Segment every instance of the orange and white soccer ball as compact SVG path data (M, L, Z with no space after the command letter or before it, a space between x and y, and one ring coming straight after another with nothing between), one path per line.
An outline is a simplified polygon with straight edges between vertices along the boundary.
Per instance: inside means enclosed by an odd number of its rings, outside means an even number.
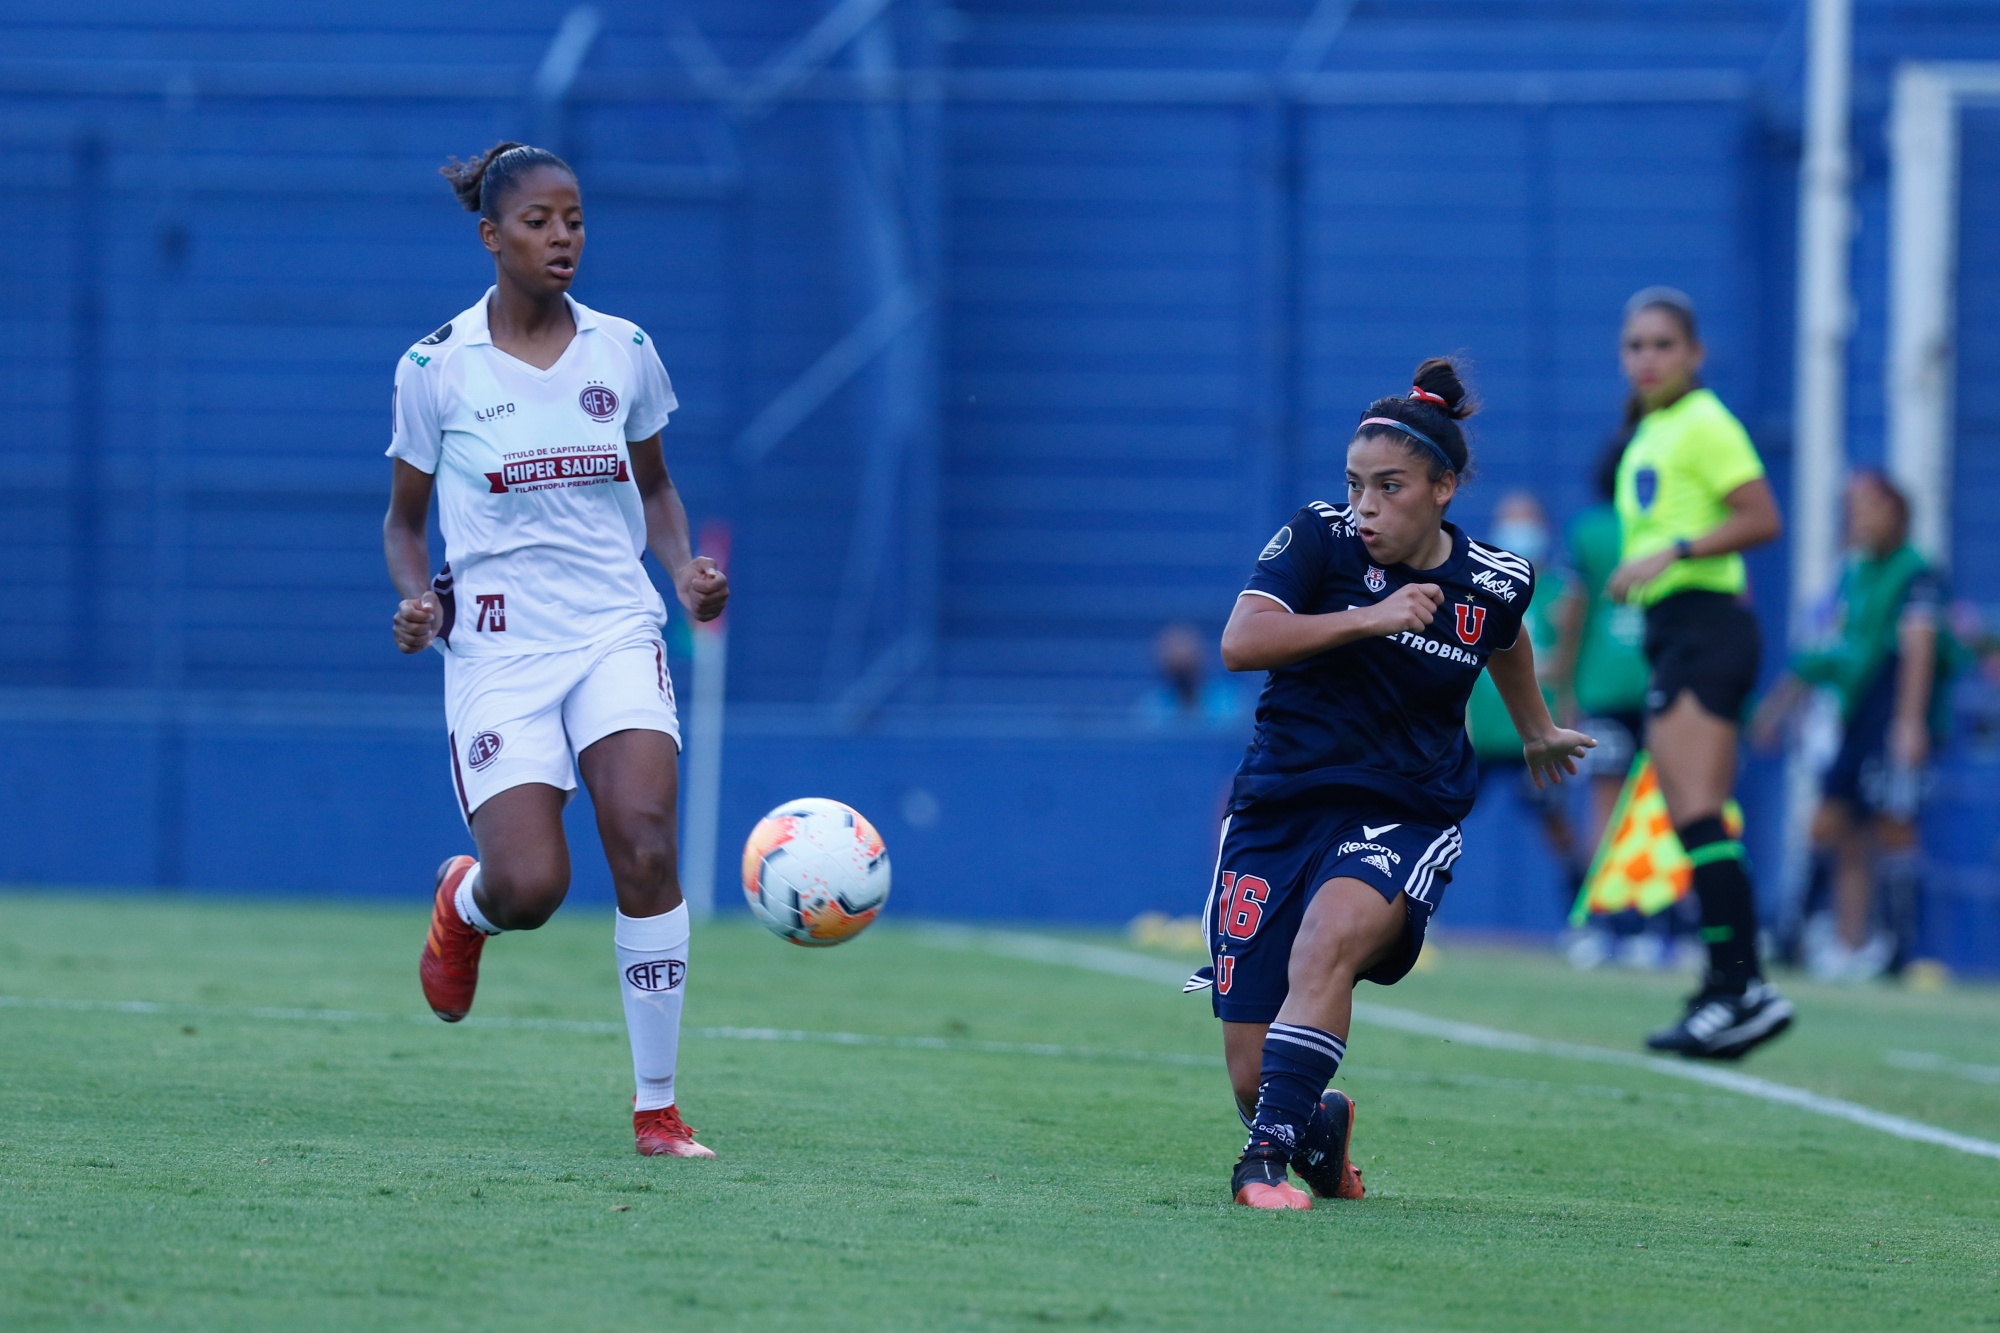
M858 936L881 912L890 893L890 862L880 835L860 813L840 802L823 798L804 798L779 806L758 822L745 845L742 864L742 884L752 914L775 934L803 947L827 947Z

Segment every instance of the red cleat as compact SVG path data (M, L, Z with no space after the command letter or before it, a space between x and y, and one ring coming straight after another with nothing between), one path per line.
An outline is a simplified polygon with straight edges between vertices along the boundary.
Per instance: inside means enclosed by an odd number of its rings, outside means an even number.
M1292 1166L1317 1197L1356 1200L1366 1197L1360 1169L1351 1162L1350 1148L1355 1116L1355 1104L1343 1091L1329 1088L1322 1097L1320 1113L1314 1117L1300 1151L1294 1154Z
M1311 1210L1312 1196L1290 1183L1284 1158L1246 1153L1237 1164L1231 1182L1233 1203L1262 1210Z
M642 1156L671 1156L689 1158L715 1158L714 1151L694 1140L695 1130L681 1119L676 1106L671 1105L663 1108L634 1112L635 1150Z
M1273 1184L1252 1182L1239 1189L1234 1200L1237 1204L1261 1210L1310 1210L1312 1206L1311 1196L1286 1181Z
M478 863L471 856L459 855L447 859L439 868L430 927L420 961L420 978L425 998L439 1018L447 1022L459 1022L471 1009L478 978L478 963L486 936L461 920L454 903L454 895L467 873Z

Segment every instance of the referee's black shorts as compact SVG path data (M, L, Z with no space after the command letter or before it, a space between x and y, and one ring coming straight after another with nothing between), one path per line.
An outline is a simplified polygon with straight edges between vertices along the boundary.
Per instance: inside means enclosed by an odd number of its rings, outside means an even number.
M1734 724L1739 723L1757 680L1761 650L1759 627L1752 611L1740 596L1705 590L1690 590L1671 595L1647 608L1644 649L1653 670L1646 698L1646 714L1654 717L1668 710L1684 691L1692 691L1700 705L1714 716Z

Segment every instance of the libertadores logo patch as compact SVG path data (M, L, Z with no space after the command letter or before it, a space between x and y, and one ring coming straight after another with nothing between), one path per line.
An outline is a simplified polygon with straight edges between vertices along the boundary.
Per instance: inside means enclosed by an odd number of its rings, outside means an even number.
M493 761L501 751L503 744L502 738L496 733L491 731L483 731L472 738L467 748L467 764L476 771L482 769Z
M592 419L601 422L608 422L616 416L619 406L619 400L615 392L605 385L593 383L585 387L579 394L579 404Z

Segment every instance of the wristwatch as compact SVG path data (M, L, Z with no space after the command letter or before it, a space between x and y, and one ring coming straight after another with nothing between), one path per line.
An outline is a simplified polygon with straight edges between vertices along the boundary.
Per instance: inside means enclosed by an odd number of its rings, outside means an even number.
M1692 542L1688 539L1682 538L1676 540L1673 546L1677 559L1684 560L1692 558Z

